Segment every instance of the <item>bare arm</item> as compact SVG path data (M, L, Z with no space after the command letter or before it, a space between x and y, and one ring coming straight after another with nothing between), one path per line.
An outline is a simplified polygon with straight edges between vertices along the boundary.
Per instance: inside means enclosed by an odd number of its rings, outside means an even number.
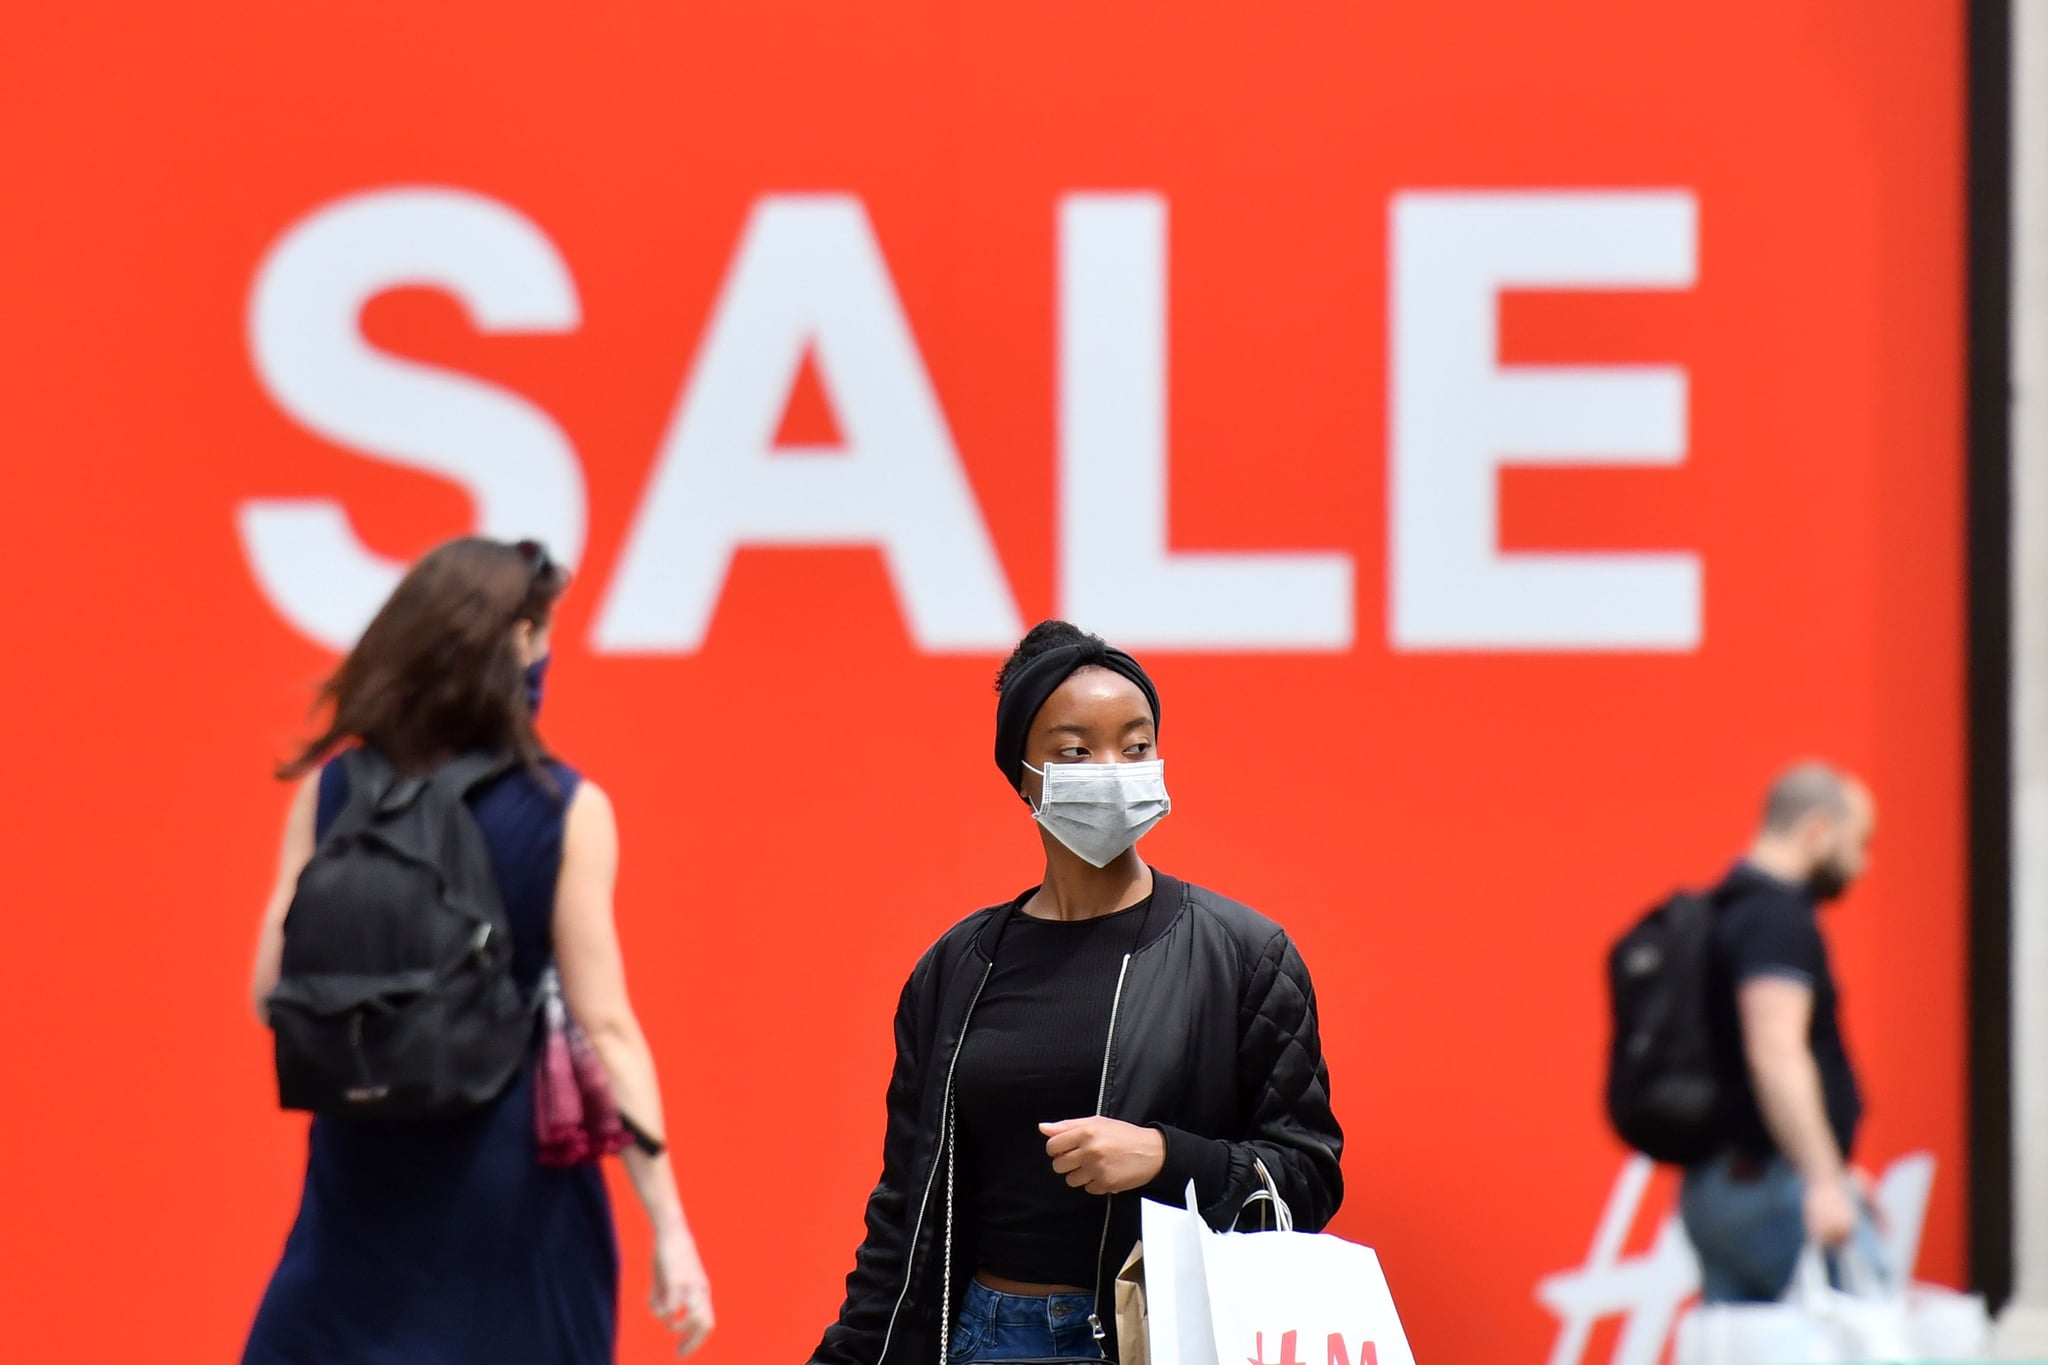
M582 782L568 809L553 925L555 954L566 1002L604 1067L621 1113L642 1133L665 1142L661 1100L653 1055L630 1004L612 904L620 848L614 811L607 795L592 782ZM687 1222L668 1154L651 1155L634 1145L623 1156L630 1179L652 1225L656 1241L656 1311L664 1317L681 1317L676 1325L685 1335L685 1350L693 1349L712 1326L708 1288Z
M588 780L580 786L567 814L563 857L554 916L554 945L567 1005L602 1061L620 1110L643 1134L664 1141L660 1093L652 1054L630 1004L612 909L619 847L614 812L607 795ZM665 1159L632 1162L635 1187L657 1230L684 1226L682 1206Z
M1844 1168L1844 1158L1829 1124L1819 1070L1809 1043L1814 991L1802 980L1765 974L1743 981L1737 991L1745 1051L1762 1117L1775 1142L1804 1179L1803 1216L1809 1238L1820 1246L1839 1246L1851 1236L1858 1216Z
M1827 1118L1820 1074L1809 1042L1813 1005L1813 988L1797 979L1761 975L1742 982L1738 993L1745 1052L1763 1118L1774 1140L1803 1177L1814 1184L1838 1179L1843 1175L1844 1163Z
M277 876L263 915L251 983L252 1003L259 1021L268 1022L265 1001L278 982L283 941L283 923L300 875L314 852L318 785L317 774L299 784L289 811L279 856Z

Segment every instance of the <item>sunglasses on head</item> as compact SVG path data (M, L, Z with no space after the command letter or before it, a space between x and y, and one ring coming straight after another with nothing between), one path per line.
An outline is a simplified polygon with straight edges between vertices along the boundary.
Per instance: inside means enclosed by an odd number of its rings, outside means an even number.
M516 543L514 547L528 567L531 581L537 581L555 567L544 545L537 540L525 539Z

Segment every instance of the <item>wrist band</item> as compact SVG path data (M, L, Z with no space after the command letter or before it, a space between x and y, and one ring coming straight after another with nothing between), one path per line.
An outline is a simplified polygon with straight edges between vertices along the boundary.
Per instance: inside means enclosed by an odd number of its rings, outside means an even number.
M664 1155L666 1148L665 1143L649 1135L630 1119L621 1114L621 1122L637 1148L645 1154L651 1157Z

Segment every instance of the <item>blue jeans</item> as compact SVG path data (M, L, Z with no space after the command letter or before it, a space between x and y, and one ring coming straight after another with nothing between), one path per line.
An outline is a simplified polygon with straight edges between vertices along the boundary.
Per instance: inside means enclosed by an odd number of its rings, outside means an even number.
M948 1349L950 1365L971 1365L982 1362L1060 1359L1097 1360L1104 1356L1089 1320L1095 1308L1093 1295L1068 1293L1040 1297L1008 1294L990 1289L976 1281L969 1284L963 1304L953 1324Z
M1790 1286L1805 1244L1804 1181L1784 1158L1775 1156L1746 1178L1738 1179L1727 1155L1687 1170L1681 1187L1679 1211L1700 1263L1703 1302L1713 1303L1777 1301ZM1873 1221L1866 1209L1855 1230L1856 1251L1883 1274L1884 1262ZM1829 1278L1840 1285L1840 1272L1829 1257Z

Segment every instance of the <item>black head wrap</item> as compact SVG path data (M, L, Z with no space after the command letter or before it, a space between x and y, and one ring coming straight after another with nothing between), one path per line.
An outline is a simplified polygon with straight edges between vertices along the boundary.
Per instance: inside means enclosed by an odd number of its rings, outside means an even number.
M1024 759L1031 727L1041 709L1054 693L1074 673L1086 666L1102 666L1130 680L1142 691L1150 705L1155 726L1160 722L1160 700L1155 686L1141 665L1129 654L1091 639L1058 646L1023 662L1006 682L998 702L994 757L1006 780L1016 789L1022 789Z

